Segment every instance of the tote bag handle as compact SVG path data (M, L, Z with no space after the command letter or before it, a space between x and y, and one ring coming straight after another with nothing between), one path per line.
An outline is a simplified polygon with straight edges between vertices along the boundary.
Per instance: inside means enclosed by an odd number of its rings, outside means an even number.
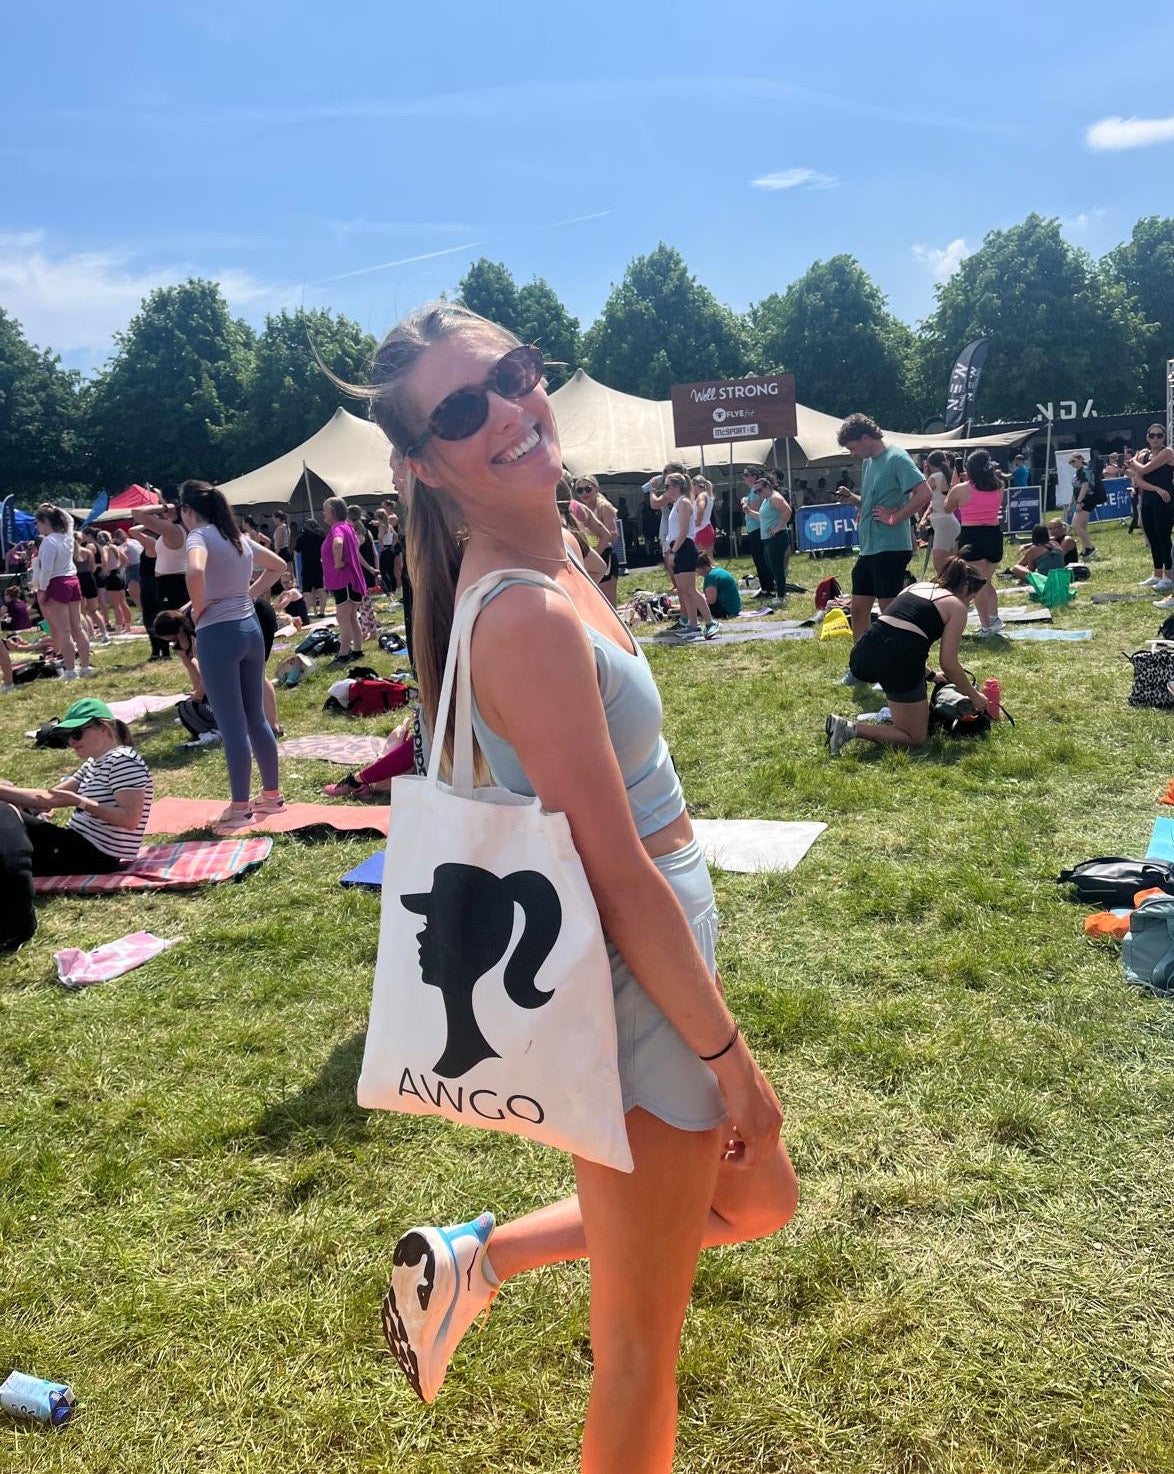
M472 629L485 599L500 583L507 581L526 582L552 590L570 601L570 596L554 580L532 569L517 568L492 571L467 589L457 605L451 631L442 686L438 703L427 773L427 780L434 785L439 782L443 743L455 690L455 714L452 791L460 797L471 799L474 787L472 704L470 653Z

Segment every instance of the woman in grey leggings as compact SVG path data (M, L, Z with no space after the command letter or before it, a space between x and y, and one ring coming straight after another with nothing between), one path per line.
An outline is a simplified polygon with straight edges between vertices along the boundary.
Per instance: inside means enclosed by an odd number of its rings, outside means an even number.
M250 823L256 814L278 813L285 805L280 789L277 743L264 712L263 695L265 653L263 637L250 594L254 566L279 574L286 566L279 555L242 536L222 492L207 483L189 480L180 487L180 514L186 534L186 574L204 686L222 736L232 801L213 826L216 832L228 833ZM251 770L254 757L262 778L262 795L250 799Z

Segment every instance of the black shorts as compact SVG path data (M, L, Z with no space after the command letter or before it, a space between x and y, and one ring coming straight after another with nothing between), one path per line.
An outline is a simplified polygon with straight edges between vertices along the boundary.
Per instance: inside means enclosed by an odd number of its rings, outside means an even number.
M861 681L881 684L888 701L908 704L926 700L926 674L929 645L924 638L880 621L872 624L853 648L849 662L850 671Z
M618 555L613 545L605 550L600 550L600 555L606 563L606 571L599 581L602 583L618 579L620 572Z
M103 873L115 871L121 867L121 861L100 850L78 831L36 814L23 814L25 828L32 846L32 872L34 876Z
M108 592L124 592L126 588L126 582L122 575L118 573L113 573L106 576L106 588Z
M320 564L307 566L306 562L303 558L301 587L304 593L315 593L323 590L324 586L323 579L323 571Z
M262 597L253 601L254 610L260 626L264 644L264 655L266 662L270 655L278 624L278 616L269 600Z
M98 586L93 572L79 570L77 575L83 600L93 600L98 598Z
M342 588L327 591L333 595L336 608L348 603L360 604L364 595L364 591L359 591L348 585Z
M871 554L860 554L853 566L851 576L851 592L853 596L870 596L887 599L895 598L904 587L907 566L912 556L911 550L890 550Z
M997 564L1002 561L1004 548L1003 535L1001 527L985 525L970 526L962 525L957 544L959 554L969 563L984 561Z
M696 572L698 564L698 551L693 540L686 538L677 548L672 556L673 574L682 574Z

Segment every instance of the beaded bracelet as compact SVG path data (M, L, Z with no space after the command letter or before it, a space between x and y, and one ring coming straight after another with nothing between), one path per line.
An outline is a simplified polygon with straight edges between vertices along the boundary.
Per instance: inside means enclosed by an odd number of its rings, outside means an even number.
M740 1025L735 1021L733 1033L725 1045L715 1053L710 1055L699 1055L698 1058L703 1062L712 1062L722 1057L732 1049L740 1035Z

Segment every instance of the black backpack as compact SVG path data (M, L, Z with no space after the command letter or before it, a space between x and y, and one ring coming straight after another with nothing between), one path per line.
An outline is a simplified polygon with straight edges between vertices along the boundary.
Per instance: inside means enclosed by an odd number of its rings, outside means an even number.
M197 738L210 731L219 730L210 704L205 700L187 698L177 704L176 712L179 720L192 738Z
M1074 893L1073 898L1108 909L1121 906L1132 907L1134 895L1140 890L1157 888L1174 895L1174 862L1156 859L1133 859L1117 857L1098 857L1061 872L1056 883L1071 885Z
M339 635L336 631L325 629L310 632L295 648L296 653L312 657L339 653L341 648Z

